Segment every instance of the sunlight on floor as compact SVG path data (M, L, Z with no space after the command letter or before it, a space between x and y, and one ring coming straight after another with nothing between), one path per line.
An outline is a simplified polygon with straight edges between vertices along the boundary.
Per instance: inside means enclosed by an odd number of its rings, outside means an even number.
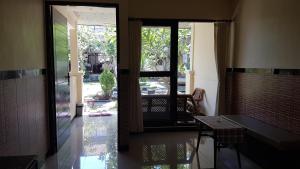
M96 101L95 96L102 93L100 83L96 82L90 82L88 83L84 83L83 87L83 91L84 103L83 115L88 115L92 113L104 113L117 114L117 100L109 99L111 100L97 100Z

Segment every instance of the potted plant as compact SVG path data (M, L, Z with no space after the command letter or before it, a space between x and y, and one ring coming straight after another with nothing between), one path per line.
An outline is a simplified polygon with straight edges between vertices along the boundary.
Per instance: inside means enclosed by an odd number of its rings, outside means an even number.
M109 99L111 95L112 90L115 85L115 77L114 75L110 70L106 69L99 75L99 82L101 86L104 96L104 98L105 98Z

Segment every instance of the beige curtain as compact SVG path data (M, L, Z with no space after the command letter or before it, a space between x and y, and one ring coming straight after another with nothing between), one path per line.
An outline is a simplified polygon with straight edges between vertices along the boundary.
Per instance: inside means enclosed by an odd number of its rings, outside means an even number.
M215 43L215 57L218 76L218 83L219 81L218 89L216 107L216 115L220 115L225 114L226 107L225 102L225 93L226 77L226 73L227 59L229 58L230 36L230 23L223 22L221 23L215 23L215 31L214 35Z
M131 97L130 104L130 117L129 121L130 131L132 133L138 133L143 132L143 116L141 102L141 93L139 83L140 70L141 52L141 30L142 22L140 21L134 20L136 21L129 21L129 46L130 68L130 93Z

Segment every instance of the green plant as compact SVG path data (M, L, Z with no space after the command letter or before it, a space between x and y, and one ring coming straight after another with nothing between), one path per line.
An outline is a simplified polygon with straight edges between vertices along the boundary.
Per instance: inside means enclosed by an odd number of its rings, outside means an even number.
M185 65L183 63L179 65L178 68L178 72L184 74L186 69L185 70Z
M99 81L103 92L105 96L105 97L109 97L113 88L115 85L115 78L114 74L107 69L105 69L99 76Z
M169 70L170 60L170 53L171 31L169 28L165 28L143 27L142 30L142 40L141 63L141 67L140 65L142 71L147 70L158 71L156 70L161 69L165 71ZM184 64L188 70L189 68L189 62L191 42L191 28L180 28L178 31L178 65ZM183 59L185 55L186 59Z

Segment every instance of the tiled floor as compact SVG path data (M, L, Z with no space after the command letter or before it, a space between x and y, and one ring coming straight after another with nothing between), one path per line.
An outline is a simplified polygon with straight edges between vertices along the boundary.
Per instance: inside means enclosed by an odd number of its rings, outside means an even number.
M71 132L71 136L56 155L49 158L41 169L112 169L116 168L123 169L198 169L204 169L213 168L213 161L212 140L209 138L202 137L199 151L197 155L193 146L196 144L197 132L173 132L151 133L131 136L130 147L129 152L121 153L117 153L117 119L115 113L111 116L107 117L91 117L85 116L75 119L72 125ZM218 169L237 169L236 152L230 149L221 149L218 159ZM242 169L261 169L258 166L243 156L242 157Z

